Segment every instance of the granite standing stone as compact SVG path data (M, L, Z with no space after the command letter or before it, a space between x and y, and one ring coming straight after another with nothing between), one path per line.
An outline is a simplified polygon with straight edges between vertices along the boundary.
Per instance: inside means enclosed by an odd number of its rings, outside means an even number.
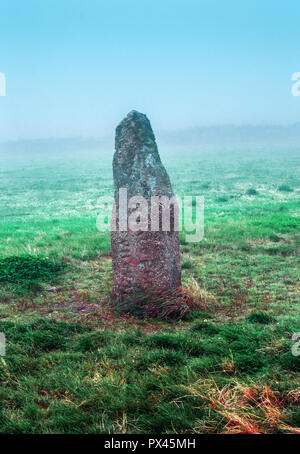
M113 162L113 170L115 193L115 209L111 222L115 222L116 230L111 232L111 243L114 280L114 296L120 300L130 294L146 290L164 290L181 287L180 247L178 231L174 227L177 215L176 210L171 208L170 231L163 231L161 218L162 214L160 207L159 224L155 223L157 231L153 231L150 218L151 208L151 196L167 196L170 200L174 195L167 172L161 162L153 132L149 121L146 115L132 110L116 128L115 151ZM127 211L128 224L123 214L124 210L123 195L119 201L120 188L121 192L127 189L127 199L136 196L143 196L148 205L145 218L145 206L133 204ZM137 230L131 226L130 217L136 218L143 230Z

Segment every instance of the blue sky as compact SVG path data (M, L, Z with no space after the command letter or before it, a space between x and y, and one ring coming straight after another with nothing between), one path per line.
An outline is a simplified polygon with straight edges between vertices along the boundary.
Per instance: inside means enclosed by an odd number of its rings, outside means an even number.
M78 136L99 137L110 134L125 114L133 108L148 114L155 129L174 130L200 125L241 124L286 124L300 121L300 97L291 96L291 74L300 70L300 5L299 1L261 0L27 0L2 0L0 7L0 72L5 73L7 81L7 97L0 97L0 140L21 138Z

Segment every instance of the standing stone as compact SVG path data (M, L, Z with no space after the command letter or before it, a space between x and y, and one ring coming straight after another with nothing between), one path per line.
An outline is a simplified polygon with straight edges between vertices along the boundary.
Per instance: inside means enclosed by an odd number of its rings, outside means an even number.
M135 111L131 111L116 129L115 150L113 161L113 170L115 193L115 206L112 221L116 227L111 233L111 243L114 280L114 295L119 301L130 294L142 291L161 290L163 291L181 286L180 247L178 229L173 229L178 221L176 209L171 209L170 230L162 229L162 212L160 207L159 216L156 220L156 231L153 231L153 225L150 220L151 208L151 197L158 196L167 196L170 200L174 195L167 172L161 162L153 132L149 120L145 115ZM144 205L130 205L127 212L128 224L122 214L123 204L123 195L119 201L119 190L127 190L127 200L135 196L143 196L147 203L146 218ZM131 217L136 218L140 225L142 230L137 230L131 222ZM128 226L126 231L119 231L124 230L124 224ZM152 216L152 221L156 218ZM139 217L139 208L141 213Z

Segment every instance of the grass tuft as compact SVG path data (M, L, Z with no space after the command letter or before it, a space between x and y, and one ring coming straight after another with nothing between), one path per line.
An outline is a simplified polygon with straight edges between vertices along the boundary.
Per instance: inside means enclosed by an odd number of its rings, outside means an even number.
M268 324L273 322L274 320L275 319L265 312L261 311L254 311L246 317L246 321L247 320L251 323Z
M165 320L179 320L188 312L199 309L200 303L195 299L193 294L181 288L164 291L156 291L156 290L138 293L127 297L126 299L117 303L117 310L122 313L126 313L139 318L157 318Z
M258 191L254 188L250 188L246 191L246 195L253 196L254 196L258 195Z
M278 188L279 191L284 192L293 192L293 188L292 188L288 185L286 184L282 184L284 185L280 185Z
M34 256L29 255L25 256L13 256L2 259L0 259L0 281L12 283L22 283L32 281L38 281L36 280L47 282L51 281L56 278L58 274L62 272L63 266L52 262L45 258L41 258Z

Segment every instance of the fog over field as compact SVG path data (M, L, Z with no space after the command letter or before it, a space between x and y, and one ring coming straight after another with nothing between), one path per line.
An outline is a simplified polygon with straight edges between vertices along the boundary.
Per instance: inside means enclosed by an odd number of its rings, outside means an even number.
M197 300L200 310L189 313L180 321L140 319L134 310L129 316L111 310L112 277L109 232L101 233L96 228L99 196L113 194L112 167L113 139L43 139L1 143L0 150L0 234L1 248L0 271L0 331L5 332L8 340L6 362L0 363L1 379L10 384L2 392L5 398L2 408L2 432L41 433L103 432L150 433L165 432L198 433L253 430L261 432L293 431L299 422L292 397L298 390L299 359L291 354L291 336L300 327L299 274L299 203L300 187L298 126L291 128L223 128L195 130L191 137L188 132L157 135L160 154L177 195L204 195L205 208L204 239L198 243L189 243L181 236L183 287ZM283 407L272 401L272 408L276 408L276 421L269 425L269 403L264 408L253 402L249 408L243 404L249 388L266 402L266 393L274 393L286 402ZM224 416L226 403L218 395L218 389L235 396L234 415ZM226 426L229 418L242 418L244 426ZM119 414L127 414L120 430ZM215 412L206 404L213 400ZM173 404L179 397L183 407ZM276 145L269 143L276 138Z
M201 153L201 146L208 144L217 145L254 144L260 145L267 144L271 145L286 144L300 144L300 123L282 126L272 125L261 125L257 126L253 125L230 125L194 127L188 129L168 131L162 130L156 131L156 137L159 147L168 148L172 147L177 148L191 146L195 147L197 151ZM16 139L8 141L0 140L0 151L19 151L30 152L35 151L46 152L78 150L84 152L85 149L94 149L100 151L114 150L114 130L112 134L97 138L78 137L46 138Z
M179 433L202 449L202 434L300 434L300 120L299 1L249 0L1 0L0 13L0 434L101 434L96 443L137 441L140 434L165 440L163 448L172 448L168 435L179 444ZM114 211L120 231L110 231L113 202L124 210ZM183 204L179 211L169 205L174 193ZM159 195L169 197L158 201L153 217L152 202ZM177 214L182 219L183 229L175 229ZM118 189L124 189L129 199L123 200ZM107 213L102 199L109 196Z

